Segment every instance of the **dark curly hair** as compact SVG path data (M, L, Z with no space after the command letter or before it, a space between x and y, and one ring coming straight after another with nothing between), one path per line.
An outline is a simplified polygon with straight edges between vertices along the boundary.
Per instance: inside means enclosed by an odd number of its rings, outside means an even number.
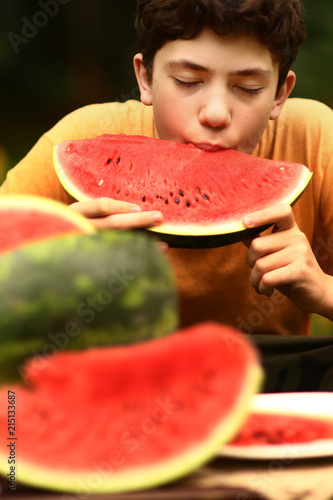
M279 64L279 77L278 90L283 84L300 48L306 36L306 32L303 9L300 0L137 0L137 13L135 25L138 37L138 49L143 55L143 62L147 70L150 80L152 76L154 57L157 51L168 41L179 39L192 39L205 28L209 28L219 35L226 35L230 34L255 36L271 53L273 57Z

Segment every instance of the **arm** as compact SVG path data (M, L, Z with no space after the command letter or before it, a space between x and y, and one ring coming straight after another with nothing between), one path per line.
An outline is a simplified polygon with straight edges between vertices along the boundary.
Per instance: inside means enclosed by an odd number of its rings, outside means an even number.
M287 205L279 205L247 216L243 222L246 227L251 228L267 224L275 224L271 234L254 238L250 243L247 258L247 263L252 270L250 276L250 283L260 294L271 295L275 288L290 299L299 307L306 312L319 314L333 321L333 277L324 273L317 261L306 237L298 228L291 208Z

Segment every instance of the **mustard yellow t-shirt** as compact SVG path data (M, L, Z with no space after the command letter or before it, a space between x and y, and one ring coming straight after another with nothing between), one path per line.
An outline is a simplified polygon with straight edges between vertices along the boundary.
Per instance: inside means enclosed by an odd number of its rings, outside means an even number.
M270 298L257 295L249 283L249 269L246 264L247 249L242 242L221 248L200 250L170 249L168 255L174 267L178 282L180 297L181 323L185 325L204 320L215 320L233 325L247 333L286 334L296 335L308 332L307 316L287 298L277 292ZM333 275L333 116L331 108L315 101L289 98L278 120L269 122L266 131L253 154L271 159L305 164L314 174L309 187L294 207L297 224L306 235L320 264L326 272ZM0 194L33 194L50 197L68 204L72 201L60 184L53 168L52 151L54 145L66 139L90 138L105 133L153 136L153 118L152 109L135 100L124 103L93 104L77 110L65 117L43 136L21 162L8 173L6 180L0 189Z

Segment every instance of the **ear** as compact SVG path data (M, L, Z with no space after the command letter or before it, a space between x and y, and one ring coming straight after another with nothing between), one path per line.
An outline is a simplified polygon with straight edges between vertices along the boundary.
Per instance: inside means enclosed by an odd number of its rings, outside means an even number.
M270 116L270 120L275 120L278 118L285 103L294 88L296 81L296 76L293 71L289 71L286 79L284 83L281 87L278 94L276 96Z
M142 62L143 57L141 53L135 55L133 61L135 74L140 90L141 102L144 104L149 106L152 105L152 90L151 85L149 82L148 75L145 67Z

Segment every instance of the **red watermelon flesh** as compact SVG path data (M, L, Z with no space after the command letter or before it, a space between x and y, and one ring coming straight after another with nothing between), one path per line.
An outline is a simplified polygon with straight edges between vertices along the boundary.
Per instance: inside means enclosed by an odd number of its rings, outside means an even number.
M333 419L316 418L297 415L279 414L263 413L265 414L255 413L251 413L235 439L230 444L237 446L263 445L268 444L272 445L304 443L324 439L333 439Z
M273 161L232 150L210 152L199 149L195 146L139 136L113 135L105 135L86 140L65 141L55 147L54 154L55 167L59 178L69 193L79 200L92 199L105 196L138 204L145 210L160 210L164 216L164 224L153 230L162 233L185 236L194 235L206 236L233 233L245 230L242 220L246 214L279 203L292 203L299 197L311 178L309 170L304 165Z
M82 216L69 209L64 205L58 202L41 197L31 196L19 196L5 195L0 198L0 254L14 250L26 244L53 237L69 234L90 233L94 232L93 226Z
M246 417L252 395L259 389L262 373L256 353L248 341L228 327L207 322L161 339L134 346L87 350L83 352L64 352L49 359L46 369L38 370L39 359L33 359L26 368L31 387L10 388L15 392L19 411L17 434L19 441L19 455L18 480L35 486L66 491L90 493L141 489L164 483L190 472L217 453L221 444L234 436ZM0 392L0 471L5 474L7 470L7 388Z

